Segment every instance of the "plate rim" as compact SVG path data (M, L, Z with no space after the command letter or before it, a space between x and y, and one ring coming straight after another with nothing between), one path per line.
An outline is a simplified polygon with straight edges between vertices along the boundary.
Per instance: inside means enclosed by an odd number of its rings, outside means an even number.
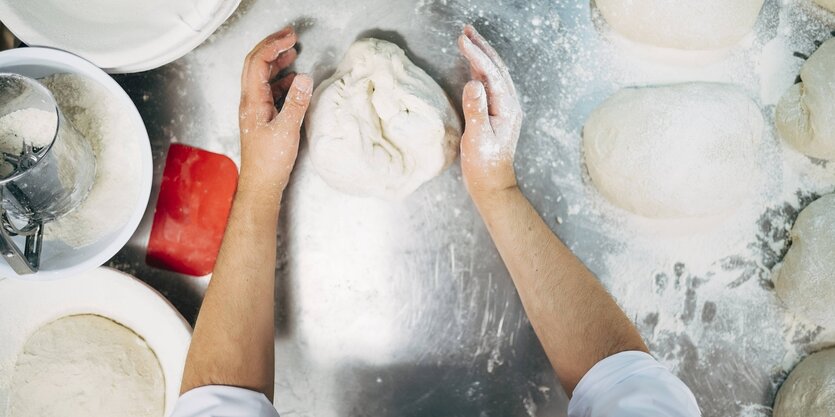
M141 72L157 68L172 62L187 54L199 46L229 19L239 6L242 0L219 0L216 11L201 29L192 36L172 38L168 43L169 48L148 53L143 56L137 52L143 47L132 48L136 51L135 56L140 56L136 60L120 62L110 66L101 66L94 58L95 53L85 53L84 48L73 47L62 39L52 39L42 34L32 25L19 16L18 9L5 1L0 2L0 14L6 27L20 40L30 46L52 48L72 53L88 60L107 73L115 74Z

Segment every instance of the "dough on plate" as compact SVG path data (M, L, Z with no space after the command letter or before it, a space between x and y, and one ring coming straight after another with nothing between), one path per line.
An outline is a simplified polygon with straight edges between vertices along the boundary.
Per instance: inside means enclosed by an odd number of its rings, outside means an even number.
M781 99L776 108L776 117L777 127L783 138L794 147L808 156L829 160L835 160L835 113L835 39L831 39L822 45L807 61L801 69L802 82L794 85Z
M79 315L62 318L41 327L26 342L15 366L10 388L7 417L88 417L92 416L125 417L160 417L164 415L165 397L164 377L158 360L144 340L130 330L108 319L93 315Z
M718 49L731 46L739 42L753 29L765 0L699 0L695 1L675 0L594 0L598 9L611 27L629 39L654 46L690 50Z
M689 83L665 86L622 89L609 98L593 112L586 122L583 133L583 144L586 165L592 181L599 191L614 204L641 216L659 219L673 219L707 217L725 213L736 207L749 196L758 178L757 154L764 127L762 113L756 104L739 89L730 85L709 83Z
M835 193L823 197L811 204L801 212L791 231L792 244L774 281L777 294L787 307L820 326L830 329L835 329Z
M395 200L406 197L424 183L441 173L456 158L461 132L461 123L446 94L436 82L407 58L403 50L389 42L373 39L363 39L353 44L333 75L316 89L306 120L306 128L312 162L317 172L331 187L349 194Z
M773 417L830 417L835 416L835 349L832 348L812 354L794 368L779 390L775 402L773 413Z

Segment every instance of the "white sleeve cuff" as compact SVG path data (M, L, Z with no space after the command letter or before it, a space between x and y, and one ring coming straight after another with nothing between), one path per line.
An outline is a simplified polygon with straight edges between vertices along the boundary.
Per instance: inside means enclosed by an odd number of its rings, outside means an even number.
M646 416L669 417L697 417L701 415L695 398L688 387L649 354L637 351L628 351L619 353L604 359L591 368L575 388L573 398L569 401L568 417L641 417Z
M277 411L264 394L241 388L226 386L211 385L196 388L187 392L180 397L170 417L279 417Z

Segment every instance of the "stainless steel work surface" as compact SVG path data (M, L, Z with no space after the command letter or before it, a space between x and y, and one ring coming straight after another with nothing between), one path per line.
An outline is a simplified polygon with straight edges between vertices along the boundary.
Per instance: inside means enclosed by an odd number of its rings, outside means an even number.
M369 35L395 41L449 92L456 104L469 72L456 50L456 37L464 23L473 22L505 57L518 86L527 118L515 162L522 189L552 228L589 265L638 325L654 354L693 388L705 416L767 417L777 386L802 354L835 339L799 321L781 307L772 288L770 271L788 247L788 228L800 207L835 184L835 169L813 162L781 146L773 130L774 91L790 86L802 62L790 53L814 51L813 39L826 39L834 21L805 1L767 1L755 32L745 44L719 58L701 55L697 64L656 62L661 54L616 40L584 0L367 0L351 2L336 0L244 0L238 12L201 47L178 61L152 72L117 77L137 104L149 130L155 158L155 182L158 187L167 146L175 141L238 157L237 113L240 71L245 53L264 36L292 22L300 34L301 56L294 69L312 73L319 82L330 74L352 41ZM525 315L509 276L465 190L457 164L399 204L346 196L328 188L313 170L303 146L280 219L277 309L277 407L283 416L351 417L368 416L565 416L568 398L559 386ZM761 104L768 123L764 158L765 170L783 173L755 203L758 207L725 221L716 232L696 231L692 235L642 231L628 215L608 207L585 178L580 148L582 124L592 109L620 87L692 80L730 82L742 87ZM184 277L145 266L144 254L155 197L138 232L111 265L135 274L164 294L193 323L208 279ZM818 181L805 180L812 169Z

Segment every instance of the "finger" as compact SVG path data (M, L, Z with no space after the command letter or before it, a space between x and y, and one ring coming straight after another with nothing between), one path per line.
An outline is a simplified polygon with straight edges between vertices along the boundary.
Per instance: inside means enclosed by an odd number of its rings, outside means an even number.
M472 43L484 52L499 69L509 90L514 98L518 96L508 67L504 61L498 53L482 35L471 25L465 25L464 34L469 38Z
M282 71L288 68L296 59L298 55L296 49L292 48L280 54L276 60L270 64L270 80L273 80Z
M310 102L313 86L313 80L309 75L303 74L299 74L294 76L292 83L288 91L287 96L282 109L278 116L274 119L272 123L282 128L289 129L297 133L302 124L306 112Z
M248 54L244 64L242 79L241 120L246 120L250 123L263 124L272 119L276 113L272 91L269 83L271 71L271 65L281 53L289 50L296 43L296 36L292 28L287 28L279 32L269 36L262 41Z
M478 81L470 81L465 86L462 101L465 120L465 130L468 134L486 132L492 132L489 118L487 96L484 85Z
M483 82L487 91L490 115L502 117L506 115L509 111L508 107L511 102L516 101L510 90L507 83L498 68L481 49L477 48L468 37L462 35L459 39L459 46L463 55L467 59L470 64L473 78Z
M471 25L466 25L463 32L466 37L476 46L484 52L498 68L510 78L508 68L498 53L476 29Z
M261 75L257 70L269 66L277 59L279 55L289 50L295 44L296 38L293 29L288 27L276 33L270 35L257 44L249 53L246 57L242 77L243 88L248 85L247 81L251 81L254 75ZM263 77L254 77L256 79Z
M289 73L280 79L276 81L271 84L272 93L275 101L278 101L285 96L288 90L289 90L296 75L296 73Z

